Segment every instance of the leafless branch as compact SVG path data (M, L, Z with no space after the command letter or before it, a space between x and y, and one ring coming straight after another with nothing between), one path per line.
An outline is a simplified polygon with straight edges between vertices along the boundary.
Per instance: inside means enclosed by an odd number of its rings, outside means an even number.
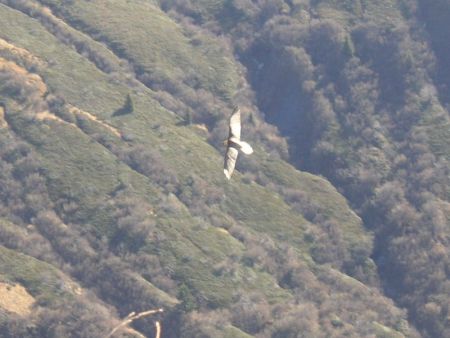
M135 320L139 319L140 318L163 312L162 308L154 310L150 310L138 313L132 312L125 317L123 321L116 326L105 338L109 338L113 336L116 332L126 327ZM161 325L159 321L156 321L155 324L156 330L156 334L155 338L160 338L161 334Z

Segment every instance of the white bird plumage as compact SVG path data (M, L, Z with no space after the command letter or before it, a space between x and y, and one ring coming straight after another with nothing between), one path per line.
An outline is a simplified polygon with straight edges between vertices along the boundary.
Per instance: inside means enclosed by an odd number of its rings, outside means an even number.
M253 153L253 148L246 142L240 140L241 130L241 125L240 110L237 106L233 111L233 112L230 118L229 125L229 134L227 142L227 148L224 161L224 173L228 180L230 179L235 167L236 161L240 150L241 152L248 155Z

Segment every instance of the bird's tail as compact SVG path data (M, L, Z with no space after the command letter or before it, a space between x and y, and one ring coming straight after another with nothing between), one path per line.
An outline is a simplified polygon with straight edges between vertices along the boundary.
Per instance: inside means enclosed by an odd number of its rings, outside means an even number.
M239 143L240 149L243 153L248 155L253 153L253 149L248 143L243 141L239 141Z
M231 173L227 170L229 169L224 169L224 173L227 179L230 180L231 176Z

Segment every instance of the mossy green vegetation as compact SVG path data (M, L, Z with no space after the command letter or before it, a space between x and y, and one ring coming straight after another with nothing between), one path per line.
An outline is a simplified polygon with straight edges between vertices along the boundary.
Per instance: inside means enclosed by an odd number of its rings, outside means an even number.
M17 283L21 285L34 297L39 299L39 301L51 303L59 302L60 298L71 297L75 295L74 291L77 286L69 277L63 274L56 268L49 264L34 258L0 246L0 277L3 282L14 284Z
M137 72L148 74L150 83L152 76L156 79L161 78L174 83L180 81L188 83L192 86L211 90L223 97L230 99L234 94L237 88L237 70L232 61L226 57L223 52L211 37L201 35L191 36L179 25L165 14L158 6L146 1L135 1L131 3L127 1L117 0L80 3L79 2L63 3L59 1L41 1L59 13L63 14L66 19L76 27L92 36L97 40L104 42L118 55L126 57L134 66Z
M1 180L6 192L0 196L0 218L10 220L0 224L0 243L15 249L0 249L11 262L0 260L0 271L8 281L20 281L33 293L60 297L60 308L71 309L63 295L46 286L42 273L72 279L97 296L76 304L88 314L79 317L96 319L93 308L101 307L95 337L114 325L107 318L125 317L129 313L163 305L165 312L162 322L171 336L243 337L292 335L304 332L312 336L353 335L408 332L409 327L396 328L397 323L406 321L406 315L378 291L378 274L372 258L373 237L344 196L326 178L297 170L276 153L285 143L260 117L230 42L215 35L221 29L228 29L241 18L230 16L213 23L219 15L235 13L232 3L221 1L200 1L193 5L193 23L179 13L162 11L170 8L161 1L64 1L50 0L13 2L0 0L0 38L41 60L36 68L10 51L0 55L18 66L7 65L0 91L7 129L0 139L6 150L0 150ZM246 113L255 110L242 127L257 151L250 158L240 157L237 170L231 181L226 181L222 172L223 154L216 141L225 128L232 99L243 101ZM381 18L390 1L375 5L362 1L320 1L316 7L319 17L340 12L348 23L370 14ZM358 164L360 157L351 150L363 143L358 139L345 139L337 118L329 123L328 137L345 163ZM30 232L45 243L47 264L33 257L43 253L27 249ZM79 326L50 315L59 324L49 325L46 333L71 332ZM391 168L385 157L375 150L371 159L384 174ZM345 41L351 46L348 58L358 55L358 46L347 33L336 45L343 50ZM293 14L298 3L282 3L277 10L280 16ZM429 137L439 155L444 150L437 132ZM137 324L136 328L151 337L153 325ZM238 9L250 19L258 10ZM265 21L272 9L268 7L258 20ZM327 101L330 95L324 89L319 98ZM40 86L30 86L38 74ZM31 318L44 324L44 317ZM297 59L303 55L297 47Z

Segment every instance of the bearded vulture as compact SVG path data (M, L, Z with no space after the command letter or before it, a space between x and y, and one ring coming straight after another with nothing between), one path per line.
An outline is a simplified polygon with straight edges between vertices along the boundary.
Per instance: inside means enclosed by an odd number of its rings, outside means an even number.
M224 174L229 181L234 170L239 151L239 150L248 155L253 153L253 149L249 144L245 142L240 140L241 128L240 111L239 107L235 107L229 121L229 134L228 139L224 141L227 146L224 162Z

